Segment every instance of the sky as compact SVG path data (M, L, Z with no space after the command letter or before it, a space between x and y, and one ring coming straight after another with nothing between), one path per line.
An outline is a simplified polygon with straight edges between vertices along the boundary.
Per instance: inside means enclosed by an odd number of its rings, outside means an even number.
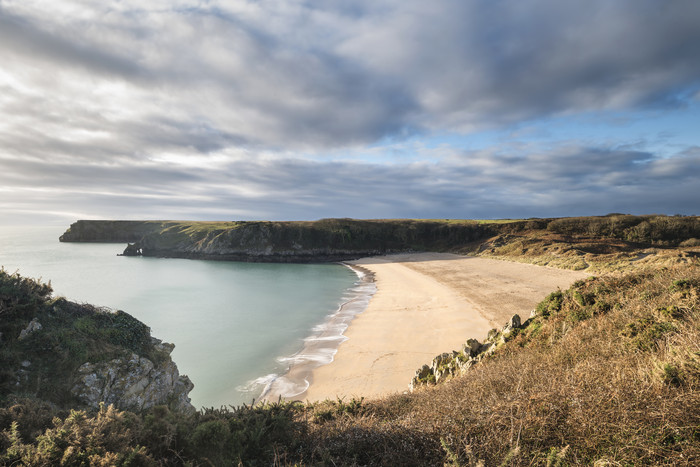
M309 220L331 217L376 218L512 218L602 215L613 213L700 215L700 2L696 0L370 0L226 0L0 0L0 224L48 223L65 225L78 219Z

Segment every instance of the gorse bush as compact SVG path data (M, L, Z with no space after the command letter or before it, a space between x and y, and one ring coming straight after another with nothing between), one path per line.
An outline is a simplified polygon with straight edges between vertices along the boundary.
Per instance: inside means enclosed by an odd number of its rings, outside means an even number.
M3 323L19 318L30 317L45 300L51 295L52 291L50 284L45 284L39 281L23 277L17 273L11 274L7 273L4 269L0 269L0 317Z

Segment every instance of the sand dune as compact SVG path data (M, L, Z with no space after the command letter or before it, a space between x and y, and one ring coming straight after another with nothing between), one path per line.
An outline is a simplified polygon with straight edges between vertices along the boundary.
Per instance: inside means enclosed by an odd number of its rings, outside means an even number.
M482 340L491 328L500 327L516 312L526 319L534 306L553 290L566 288L575 280L586 277L585 273L489 259L436 253L419 253L366 258L352 262L375 273L377 289L366 310L354 319L345 333L348 340L340 344L333 363L313 369L310 388L297 399L313 401L339 397L372 396L405 391L416 369L440 353L457 349L471 336Z

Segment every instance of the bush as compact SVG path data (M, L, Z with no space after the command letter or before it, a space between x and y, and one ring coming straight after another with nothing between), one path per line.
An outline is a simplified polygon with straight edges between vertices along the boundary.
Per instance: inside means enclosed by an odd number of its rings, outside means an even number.
M536 310L536 315L541 315L545 317L560 310L562 305L563 299L563 293L559 290L550 294L541 302L537 305Z

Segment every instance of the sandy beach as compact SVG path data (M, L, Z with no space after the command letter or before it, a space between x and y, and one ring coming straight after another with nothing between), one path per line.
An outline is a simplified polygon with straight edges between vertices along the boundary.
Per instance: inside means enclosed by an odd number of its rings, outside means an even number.
M311 373L309 389L294 398L310 401L361 396L369 397L405 391L416 369L440 353L457 349L470 337L483 339L491 328L500 327L515 313L526 319L534 306L553 290L566 288L575 280L587 277L586 273L490 259L435 253L419 253L366 258L351 262L374 273L377 290L366 309L353 320L345 333L347 340L341 343L332 363L314 369Z

